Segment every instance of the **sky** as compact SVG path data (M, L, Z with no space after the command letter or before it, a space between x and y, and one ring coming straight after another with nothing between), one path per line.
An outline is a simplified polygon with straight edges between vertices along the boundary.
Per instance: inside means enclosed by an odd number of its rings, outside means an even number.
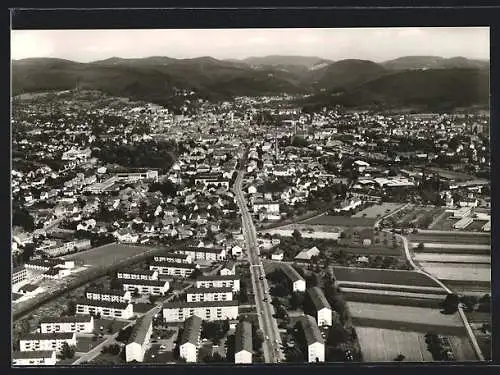
M429 55L447 57L461 56L476 59L490 59L489 27L459 27L453 28L407 27L401 28L302 29L213 29L93 30L12 30L11 35L11 58L18 59L33 57L56 57L82 62L95 61L111 57L134 58L154 56L166 56L174 58L190 58L204 56L211 56L218 59L236 58L240 59L252 56L287 55L316 56L333 60L338 60L350 58L371 60L377 62L410 55Z

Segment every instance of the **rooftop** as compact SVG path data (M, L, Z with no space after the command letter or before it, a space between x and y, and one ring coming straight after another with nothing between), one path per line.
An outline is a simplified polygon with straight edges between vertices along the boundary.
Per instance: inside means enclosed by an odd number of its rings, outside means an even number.
M135 279L122 278L120 281L122 285L135 285L152 286L156 286L163 287L169 281L163 280L141 280Z
M189 342L197 346L202 324L202 319L194 315L185 320L184 325L184 329L181 337L180 344L181 345Z
M253 352L252 337L252 327L250 322L246 321L240 321L236 327L235 336L235 354L243 350L247 351L251 353Z
M88 315L77 315L73 316L67 316L49 317L45 317L40 320L40 324L59 323L80 323L89 322L93 319L92 316Z
M146 340L149 329L152 324L152 317L146 314L137 320L136 324L135 324L130 336L128 343L137 343L142 346Z
M55 351L16 351L12 353L12 359L32 359L49 358L53 356L54 352Z
M300 280L304 280L296 270L291 266L287 264L283 264L281 268L282 270L285 274L290 280L292 282L298 281Z
M232 280L239 280L239 277L235 275L208 275L206 276L201 276L196 279L196 281L215 281L219 280L223 281Z
M310 345L317 342L325 344L318 326L314 318L310 315L306 315L301 317L299 321L302 327L307 345Z
M160 267L170 267L177 268L194 269L198 267L194 264L183 263L164 261L155 261L150 264L150 267L155 267L153 266Z
M192 308L215 307L221 307L238 306L238 301L232 300L234 301L212 301L190 302L181 301L175 302L170 302L163 304L163 308L169 309L174 308Z
M201 288L197 288L193 286L185 291L189 294L202 293L223 293L232 292L232 288L230 287L224 287L216 288L218 287Z
M29 333L22 336L21 336L20 340L66 340L71 339L76 335L74 332L68 333L64 332L50 333L41 333L35 332L37 333Z
M127 303L112 302L96 300L82 299L80 299L77 303L78 305L82 305L100 307L108 308L119 309L123 310L127 308L129 304Z
M90 288L86 290L85 293L89 293L105 295L122 296L124 296L126 292L122 290L103 289L97 288Z
M313 303L317 311L322 310L320 309L326 308L331 309L331 307L324 294L322 290L318 287L312 287L307 291L311 300Z

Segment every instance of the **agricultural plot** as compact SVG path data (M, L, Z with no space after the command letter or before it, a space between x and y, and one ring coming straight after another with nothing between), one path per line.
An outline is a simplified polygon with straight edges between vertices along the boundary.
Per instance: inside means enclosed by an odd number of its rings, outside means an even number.
M441 280L449 280L477 282L491 282L491 266L487 264L464 264L454 263L428 262L420 262L420 265L428 272Z
M146 252L150 252L156 249L151 248L128 245L117 244L113 243L96 248L62 257L63 259L72 260L82 260L85 265L98 266L112 265L129 258Z
M459 314L447 315L441 313L440 309L427 308L423 307L407 306L382 304L358 302L348 302L349 309L355 326L360 326L395 329L406 331L426 332L433 331L439 334L460 335L465 333L465 328Z
M433 360L432 355L427 349L424 334L419 332L409 332L369 327L355 327L363 355L364 362L386 362L393 361L400 354L405 356L405 361L420 362L427 362Z
M358 302L382 304L391 305L406 306L423 307L439 309L445 298L445 295L436 294L414 293L409 292L391 291L376 290L370 289L348 288L342 287L342 291L344 296L347 301Z
M446 231L427 232L419 231L419 233L411 234L407 237L410 242L421 243L441 243L458 244L491 245L491 236L486 234L480 234L471 232L469 233Z
M479 255L457 254L435 253L420 252L416 252L413 258L415 261L424 262L457 263L480 264L491 264L491 255Z
M310 225L324 225L346 227L373 227L377 219L371 218L354 217L325 215L319 217L313 218L304 222Z
M333 267L334 276L337 281L353 281L373 283L387 284L404 285L423 286L438 287L439 285L426 275L413 271L386 270L382 270L370 268L337 267Z
M364 218L371 219L380 217L385 216L399 209L405 205L398 203L383 203L381 204L373 205L357 213L352 216L354 218Z

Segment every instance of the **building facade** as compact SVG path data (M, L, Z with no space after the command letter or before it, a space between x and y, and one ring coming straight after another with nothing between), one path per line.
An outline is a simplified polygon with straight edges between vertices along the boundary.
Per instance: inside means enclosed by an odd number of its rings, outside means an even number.
M165 322L182 322L186 319L194 315L197 316L203 320L214 321L216 320L237 319L238 315L238 301L206 301L204 302L175 302L164 306L163 311L163 315Z
M40 333L56 333L60 332L67 333L92 333L95 327L94 324L94 320L93 316L87 315L78 315L74 316L58 317L49 318L45 318L40 321Z
M132 293L136 291L142 295L159 295L157 296L165 295L169 289L169 281L165 280L143 280L125 279L121 279L123 290Z
M66 343L70 346L76 346L76 333L67 333L62 332L58 333L33 333L25 335L20 338L20 351L60 351L64 343Z
M226 287L222 288L191 288L186 291L187 302L193 302L216 301L229 301L233 300L233 291L232 287Z
M218 275L216 276L205 276L199 277L196 281L196 288L218 288L231 287L233 290L233 292L239 292L240 288L240 280L236 276L230 275L226 276Z
M122 303L102 301L90 300L82 300L77 303L77 307L76 314L95 315L99 314L103 317L119 318L124 319L130 319L133 315L133 305L129 303Z

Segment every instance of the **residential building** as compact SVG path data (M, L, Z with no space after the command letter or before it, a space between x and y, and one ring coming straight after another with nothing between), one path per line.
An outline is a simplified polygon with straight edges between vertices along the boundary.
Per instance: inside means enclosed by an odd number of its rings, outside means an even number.
M313 247L309 249L304 249L297 254L294 259L300 261L307 261L311 260L314 256L319 256L320 252L320 251L316 246Z
M226 259L226 250L222 248L193 247L189 247L187 248L183 248L174 250L175 254L176 253L182 254L190 256L192 260L201 260L218 261Z
M27 270L24 265L13 268L12 273L12 284L13 286L23 282L23 281L27 280L28 275L27 274Z
M332 326L332 309L323 292L319 287L313 287L308 289L307 293L310 304L313 311L312 312L316 318L318 326Z
M56 350L41 350L39 351L16 351L12 353L12 362L13 366L53 366L57 363Z
M325 344L318 326L314 318L309 315L305 315L299 319L301 329L305 340L304 345L307 350L307 359L309 363L321 362L325 362Z
M472 207L466 206L453 211L453 217L456 218L461 219L470 216L472 212Z
M60 332L69 333L73 332L82 333L92 333L94 330L94 320L93 316L89 315L77 315L73 316L48 317L40 319L40 333L56 333Z
M53 267L55 268L50 268L45 272L43 273L43 277L45 278L57 280L61 279L66 276L70 275L70 270L57 267Z
M103 301L83 299L77 302L76 314L95 315L100 314L100 316L105 317L128 319L133 316L133 305L130 303L124 303Z
M248 364L252 363L253 348L252 341L252 327L250 322L246 321L240 321L236 327L235 336L235 364Z
M165 295L168 291L170 286L169 281L165 280L149 280L127 279L120 279L122 286L124 291L133 292L137 291L140 295Z
M90 288L85 291L85 297L90 300L98 300L112 302L118 302L123 303L130 302L132 298L130 291L122 290L101 289L95 288Z
M80 240L70 241L51 247L46 248L42 250L47 256L52 257L63 255L75 251L80 251L91 248L91 243L89 239L82 239Z
M258 213L259 211L264 210L268 213L279 214L280 212L280 203L278 202L268 202L262 201L258 200L260 201L255 201L253 205L253 211L254 213Z
M280 249L277 250L271 254L271 258L272 260L283 261L284 257L284 252Z
M224 276L231 275L235 275L235 266L236 266L235 262L229 261L227 261L219 271L219 274Z
M66 343L70 346L76 346L76 332L61 332L59 333L31 333L21 336L19 344L20 348L20 351L60 351L64 343Z
M300 276L296 270L291 266L288 264L282 264L281 268L284 273L288 279L291 285L292 292L305 292L306 290L306 283L302 276Z
M193 315L185 320L182 335L179 344L179 349L180 357L185 359L189 363L193 363L197 362L197 358L198 350L200 343L200 339L202 324L202 319L195 315Z
M175 253L171 252L173 253L167 253L162 255L158 255L154 256L154 261L157 262L167 262L180 263L191 264L193 261L192 257L188 254L183 254Z
M233 275L221 276L223 275L214 275L212 276L201 276L196 279L196 288L214 288L231 287L233 290L233 292L239 292L240 288L240 279Z
M202 302L175 302L164 305L163 311L163 315L165 322L181 322L191 316L195 315L204 320L212 321L216 320L237 319L238 315L238 301L204 301Z
M215 301L229 301L233 300L233 291L232 287L214 288L193 288L186 290L187 302Z
M125 347L125 352L126 362L136 361L139 362L143 362L145 353L148 345L150 341L153 328L151 315L145 315L138 319L132 330L128 343Z
M134 270L124 269L125 270L118 271L117 274L117 278L122 279L126 279L147 280L158 280L158 271L152 270L148 270L138 271Z
M149 265L150 270L158 272L161 275L165 275L181 277L185 278L190 276L193 271L199 267L198 265L189 263L182 263L166 261L161 261L157 262L154 262Z

